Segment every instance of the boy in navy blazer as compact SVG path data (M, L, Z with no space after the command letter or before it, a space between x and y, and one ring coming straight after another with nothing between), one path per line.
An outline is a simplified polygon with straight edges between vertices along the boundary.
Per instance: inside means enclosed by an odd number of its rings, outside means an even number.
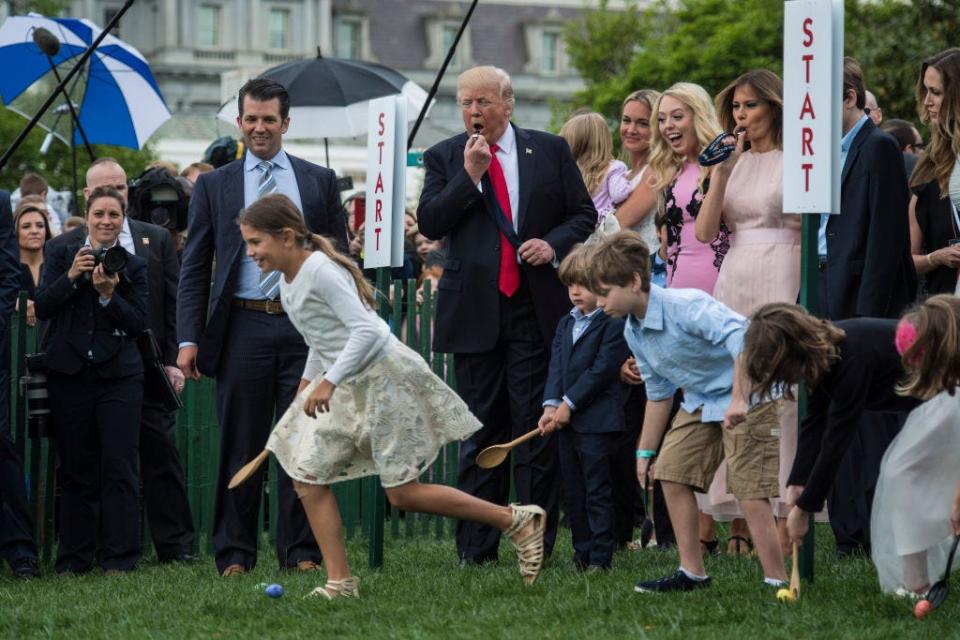
M610 453L617 436L624 428L624 416L619 369L630 353L624 338L624 320L608 317L597 306L597 297L586 288L590 248L580 247L567 256L560 265L558 275L575 307L560 321L555 334L544 396L544 412L538 423L541 433L545 435L558 430L561 473L563 477L565 510L572 533L575 566L592 571L609 569L615 544L613 491L610 469Z

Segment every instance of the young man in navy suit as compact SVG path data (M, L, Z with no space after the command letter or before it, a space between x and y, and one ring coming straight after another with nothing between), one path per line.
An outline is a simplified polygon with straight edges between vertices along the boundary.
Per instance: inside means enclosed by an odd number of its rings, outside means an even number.
M510 470L507 465L485 470L475 464L476 454L488 445L505 442L530 430L540 416L550 342L559 320L570 308L566 292L556 275L556 267L576 243L583 242L596 225L597 213L566 141L557 136L514 126L510 121L515 101L509 75L500 68L486 66L469 69L458 77L458 95L465 131L430 148L424 155L426 174L418 211L419 230L430 239L446 238L448 255L439 285L433 350L455 354L457 391L484 427L461 445L458 489L498 504L506 504L510 487ZM516 448L513 453L513 480L520 503L536 503L549 513L544 545L548 555L552 550L558 519L559 490L557 452L554 438L538 438ZM457 531L457 551L462 564L477 564L497 560L500 531L483 525L460 521Z
M190 201L187 241L184 250L177 304L178 364L187 378L198 379L201 374L217 377L217 405L221 434L214 527L214 549L218 571L225 577L247 573L256 563L259 534L258 510L265 467L243 486L228 491L227 482L238 469L262 451L272 427L307 381L301 379L307 355L307 346L286 315L279 301L279 273L261 275L258 266L247 256L237 220L240 211L268 193L283 193L302 211L306 225L312 232L330 237L341 252L346 250L346 228L334 172L290 155L282 149L282 138L290 123L290 98L285 88L275 81L258 77L243 85L238 96L238 122L247 150L244 157L199 177ZM281 568L318 569L320 552L288 475L278 468L278 497L277 557Z
M866 94L863 72L855 59L845 58L844 63L841 156L841 215L821 215L818 247L820 275L819 283L820 315L834 321L858 317L897 318L916 295L917 279L911 255L908 212L909 196L901 151L895 139L879 129L864 111ZM893 414L865 413L861 420L858 437L842 462L828 504L831 526L835 533L838 556L870 551L869 523L873 494L883 453L898 431L900 423ZM794 488L787 498L799 492Z
M567 256L559 267L559 278L567 287L573 309L559 322L553 343L548 376L544 393L544 412L537 425L544 436L560 429L558 440L561 473L563 478L565 510L572 533L575 566L589 571L609 570L615 544L613 490L611 476L611 460L612 446L624 428L624 414L619 369L630 353L624 338L624 320L611 318L597 307L597 296L587 289L590 248L581 247Z

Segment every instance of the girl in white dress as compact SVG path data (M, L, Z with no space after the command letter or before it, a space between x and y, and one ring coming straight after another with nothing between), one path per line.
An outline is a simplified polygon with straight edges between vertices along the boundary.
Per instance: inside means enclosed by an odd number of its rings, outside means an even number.
M282 306L310 349L297 397L275 427L266 445L292 480L323 555L328 581L309 594L327 598L359 596L357 578L351 575L345 551L341 517L330 484L377 473L391 504L404 511L429 513L478 522L503 530L517 549L521 575L529 585L537 578L543 561L544 510L535 505L500 506L475 498L452 487L418 483L418 478L437 456L438 449L448 442L465 439L482 426L459 397L434 374L420 356L397 340L374 311L374 292L351 259L336 252L329 241L308 231L299 210L286 196L276 194L262 198L239 214L239 222L248 253L264 273L280 271Z
M960 384L960 299L946 293L929 298L914 310L907 313L898 327L896 343L909 376L897 391L926 401L911 412L902 430L887 450L882 462L872 510L872 554L883 592L921 598L943 571L953 536L960 533L960 497L956 493L960 476Z

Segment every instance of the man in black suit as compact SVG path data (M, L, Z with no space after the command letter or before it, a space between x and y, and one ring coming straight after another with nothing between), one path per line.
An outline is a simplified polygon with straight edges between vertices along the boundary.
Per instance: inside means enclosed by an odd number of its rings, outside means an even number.
M258 77L240 89L238 122L247 150L245 157L199 177L190 202L189 223L178 295L177 328L180 345L178 364L188 378L199 379L200 374L217 377L218 414L221 430L217 496L214 520L214 544L218 571L225 576L243 574L255 565L259 527L257 519L264 469L242 487L228 491L228 481L239 468L263 450L273 422L283 414L298 390L307 355L306 345L288 319L279 302L279 280L268 273L262 279L258 267L246 253L236 218L242 209L267 193L282 193L292 199L304 215L307 227L313 232L331 237L342 251L346 248L345 225L334 172L284 153L281 140L289 125L289 96L281 84ZM288 476L279 468L277 551L280 566L316 570L321 555Z
M0 191L0 392L0 473L0 550L18 578L24 579L38 576L37 552L34 540L33 524L28 510L22 462L15 449L11 432L9 398L10 354L10 341L9 322L20 287L20 265L17 235L14 230L9 194L5 191Z
M916 296L917 278L910 253L908 213L909 195L902 154L895 139L879 130L865 112L865 85L862 71L855 59L845 58L844 69L841 154L842 158L841 211L839 215L821 217L818 253L820 270L819 291L821 315L833 320L861 317L896 318ZM828 506L839 555L870 549L870 507L882 455L900 427L896 415L864 414L855 441L841 464Z
M161 562L190 561L194 559L194 527L180 458L175 439L175 413L164 408L160 390L145 384L141 418L139 453L143 499L147 520L158 558ZM183 388L184 376L176 366L177 347L175 330L176 298L179 265L172 238L167 230L152 224L132 219L127 214L119 237L120 243L128 252L146 260L149 294L145 325L153 331L162 352L164 369L172 386L179 391ZM128 194L126 173L114 158L104 157L96 160L87 170L84 197L88 198L93 189L101 186L114 188L126 198ZM48 241L44 249L47 254L65 244L82 243L87 233L85 227L80 227Z
M431 239L447 238L448 255L438 289L434 351L454 353L458 392L485 427L460 446L459 489L501 505L509 498L509 468L480 469L475 463L476 454L488 445L505 442L534 428L539 418L551 342L559 320L569 308L568 296L556 273L556 266L575 244L584 240L594 228L597 214L567 144L556 136L511 125L514 98L509 76L502 69L488 66L466 70L458 79L458 96L466 132L441 142L424 153L426 176L418 210L419 231ZM549 555L556 536L559 495L556 444L551 436L530 441L514 450L514 481L519 502L538 504L549 512L544 546ZM459 522L456 547L462 564L496 560L500 532L482 525Z

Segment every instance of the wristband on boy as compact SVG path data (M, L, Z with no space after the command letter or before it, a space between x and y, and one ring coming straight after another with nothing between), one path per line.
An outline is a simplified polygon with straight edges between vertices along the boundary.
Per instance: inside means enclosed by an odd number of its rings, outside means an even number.
M656 457L656 451L652 450L644 449L637 449L636 452L636 458L640 459L645 458L649 459L650 458Z

